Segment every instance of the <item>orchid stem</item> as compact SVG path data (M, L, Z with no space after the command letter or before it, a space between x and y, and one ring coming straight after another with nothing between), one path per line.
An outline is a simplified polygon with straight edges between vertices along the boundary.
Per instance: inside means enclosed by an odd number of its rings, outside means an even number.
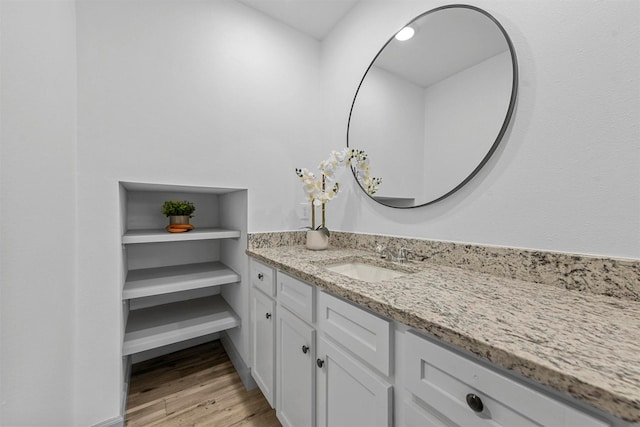
M325 216L325 204L326 204L323 200L321 210L322 215L321 220L322 218L322 227L324 228L326 227L325 222L326 217ZM322 189L323 195L325 192L325 176L326 175L322 174Z

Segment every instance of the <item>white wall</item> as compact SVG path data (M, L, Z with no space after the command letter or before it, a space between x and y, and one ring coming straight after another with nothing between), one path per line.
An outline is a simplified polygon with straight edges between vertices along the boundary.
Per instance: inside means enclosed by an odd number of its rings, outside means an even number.
M519 98L513 123L496 153L483 169L468 185L448 199L428 207L410 210L398 210L378 205L361 194L349 179L344 181L342 196L329 204L328 217L329 227L334 229L453 241L634 258L640 258L640 81L639 3L634 0L603 2L594 0L550 1L516 1L477 0L470 3L486 10L500 21L512 38L519 61ZM445 3L441 1L375 1L360 2L323 43L323 89L328 132L332 141L344 140L349 109L357 85L370 61L391 34L418 14Z
M76 77L75 14L74 2L29 1L4 1L0 1L0 130L0 426L69 426L73 424L73 361L75 268Z
M250 231L289 229L296 227L295 206L303 195L294 172L295 166L314 166L329 153L322 141L319 124L319 43L238 3L225 1L85 1L77 3L78 77L79 248L77 371L77 419L80 425L91 425L119 413L120 344L120 226L118 222L118 180L248 188Z

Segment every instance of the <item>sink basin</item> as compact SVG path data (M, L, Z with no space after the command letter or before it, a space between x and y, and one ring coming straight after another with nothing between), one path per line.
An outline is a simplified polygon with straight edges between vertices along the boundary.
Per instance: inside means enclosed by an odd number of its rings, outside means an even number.
M324 267L328 270L334 272L359 280L370 282L376 282L390 279L408 274L407 272L395 270L378 266L367 264L360 262L345 262Z

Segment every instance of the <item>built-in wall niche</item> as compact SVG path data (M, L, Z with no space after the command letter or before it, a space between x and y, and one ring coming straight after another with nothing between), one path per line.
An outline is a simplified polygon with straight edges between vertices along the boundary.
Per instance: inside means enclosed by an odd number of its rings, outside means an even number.
M119 182L122 254L122 279L120 284L123 315L122 344L124 388L126 396L127 372L132 357L147 354L159 355L200 343L208 337L220 337L238 353L248 346L248 334L242 328L243 322L248 320L249 295L244 279L247 275L247 262L245 252L247 245L247 189L126 182ZM195 228L185 233L169 233L165 228L169 221L162 213L162 204L168 200L189 200L196 208L191 223Z

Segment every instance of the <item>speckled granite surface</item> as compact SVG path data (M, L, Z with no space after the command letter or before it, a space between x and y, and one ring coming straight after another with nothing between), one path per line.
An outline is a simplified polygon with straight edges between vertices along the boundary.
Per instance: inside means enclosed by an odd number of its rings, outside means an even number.
M335 248L347 248L360 249L373 252L378 244L382 244L395 249L402 247L408 248L411 252L410 257L417 260L426 260L434 264L453 267L457 267L501 277L551 285L566 289L592 293L640 302L640 260L630 260L511 248L485 246L374 235L339 232L332 232L331 237L331 246ZM258 233L250 235L249 248L261 248L277 246L303 245L305 241L305 231L294 232Z
M490 361L629 421L640 422L640 303L631 301L487 274L468 269L454 268L428 262L409 262L402 267L414 272L401 277L376 283L365 283L324 269L323 265L355 257L377 263L385 263L369 251L333 247L325 251L311 251L301 246L260 247L254 243L246 252L251 256L299 278L398 321L476 354Z
M248 236L248 245L249 249L265 248L283 246L305 245L306 233L305 231L286 231L284 232L254 233L250 233ZM347 236L343 236L343 238L347 238Z

